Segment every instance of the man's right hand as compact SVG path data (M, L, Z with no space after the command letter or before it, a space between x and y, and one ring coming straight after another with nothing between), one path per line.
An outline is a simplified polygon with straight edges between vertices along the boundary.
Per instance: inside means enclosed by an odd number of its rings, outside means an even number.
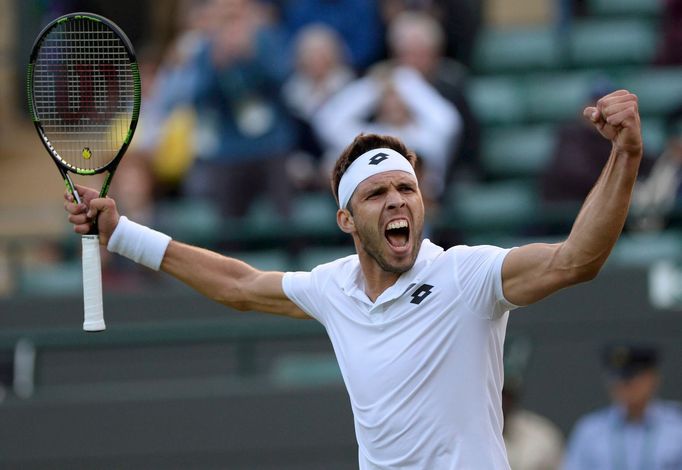
M88 234L92 228L94 219L97 219L97 223L101 245L107 245L110 237L118 223L120 215L117 210L115 201L110 198L100 198L97 190L83 186L75 185L80 197L82 203L78 204L71 193L67 191L65 193L65 209L69 214L68 219L74 226L74 232L81 234Z

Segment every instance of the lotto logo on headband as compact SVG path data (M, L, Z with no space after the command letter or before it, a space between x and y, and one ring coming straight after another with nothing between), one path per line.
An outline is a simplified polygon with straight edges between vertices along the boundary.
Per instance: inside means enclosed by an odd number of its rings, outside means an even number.
M369 160L369 165L377 165L383 161L388 159L388 154L382 152L375 155Z
M366 152L356 159L347 169L344 173L340 181L338 192L339 204L341 209L346 208L350 200L353 193L359 184L366 179L376 174L392 171L401 171L406 172L416 177L414 169L408 160L398 152L394 150L386 148L379 148Z

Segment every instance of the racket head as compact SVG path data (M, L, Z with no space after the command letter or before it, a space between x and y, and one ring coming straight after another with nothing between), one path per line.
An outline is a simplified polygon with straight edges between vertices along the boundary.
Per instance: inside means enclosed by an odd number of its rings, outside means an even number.
M61 169L82 175L91 175L107 171L111 174L127 149L137 125L141 99L141 87L139 71L134 50L130 41L122 30L110 20L92 13L79 12L65 15L49 23L36 38L29 61L27 77L27 94L31 117L45 147ZM110 177L101 192L106 194Z

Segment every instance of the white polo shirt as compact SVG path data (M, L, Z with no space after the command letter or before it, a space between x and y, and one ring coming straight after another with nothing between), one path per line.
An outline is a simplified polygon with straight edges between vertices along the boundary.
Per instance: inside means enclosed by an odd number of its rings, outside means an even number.
M516 307L503 298L500 266L509 250L488 246L457 246L446 251L425 239L414 266L372 303L367 296L357 254L316 267L312 272L286 273L283 280L284 293L299 307L324 325L331 340L351 402L359 451L359 469L470 470L509 469L502 434L501 392L503 384L503 345L509 309Z

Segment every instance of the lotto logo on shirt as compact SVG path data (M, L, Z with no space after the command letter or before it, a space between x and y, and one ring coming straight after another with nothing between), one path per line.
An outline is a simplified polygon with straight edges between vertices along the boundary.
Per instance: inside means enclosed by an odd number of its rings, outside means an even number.
M412 294L412 298L411 303L419 305L423 300L431 294L433 286L428 284L423 284Z

